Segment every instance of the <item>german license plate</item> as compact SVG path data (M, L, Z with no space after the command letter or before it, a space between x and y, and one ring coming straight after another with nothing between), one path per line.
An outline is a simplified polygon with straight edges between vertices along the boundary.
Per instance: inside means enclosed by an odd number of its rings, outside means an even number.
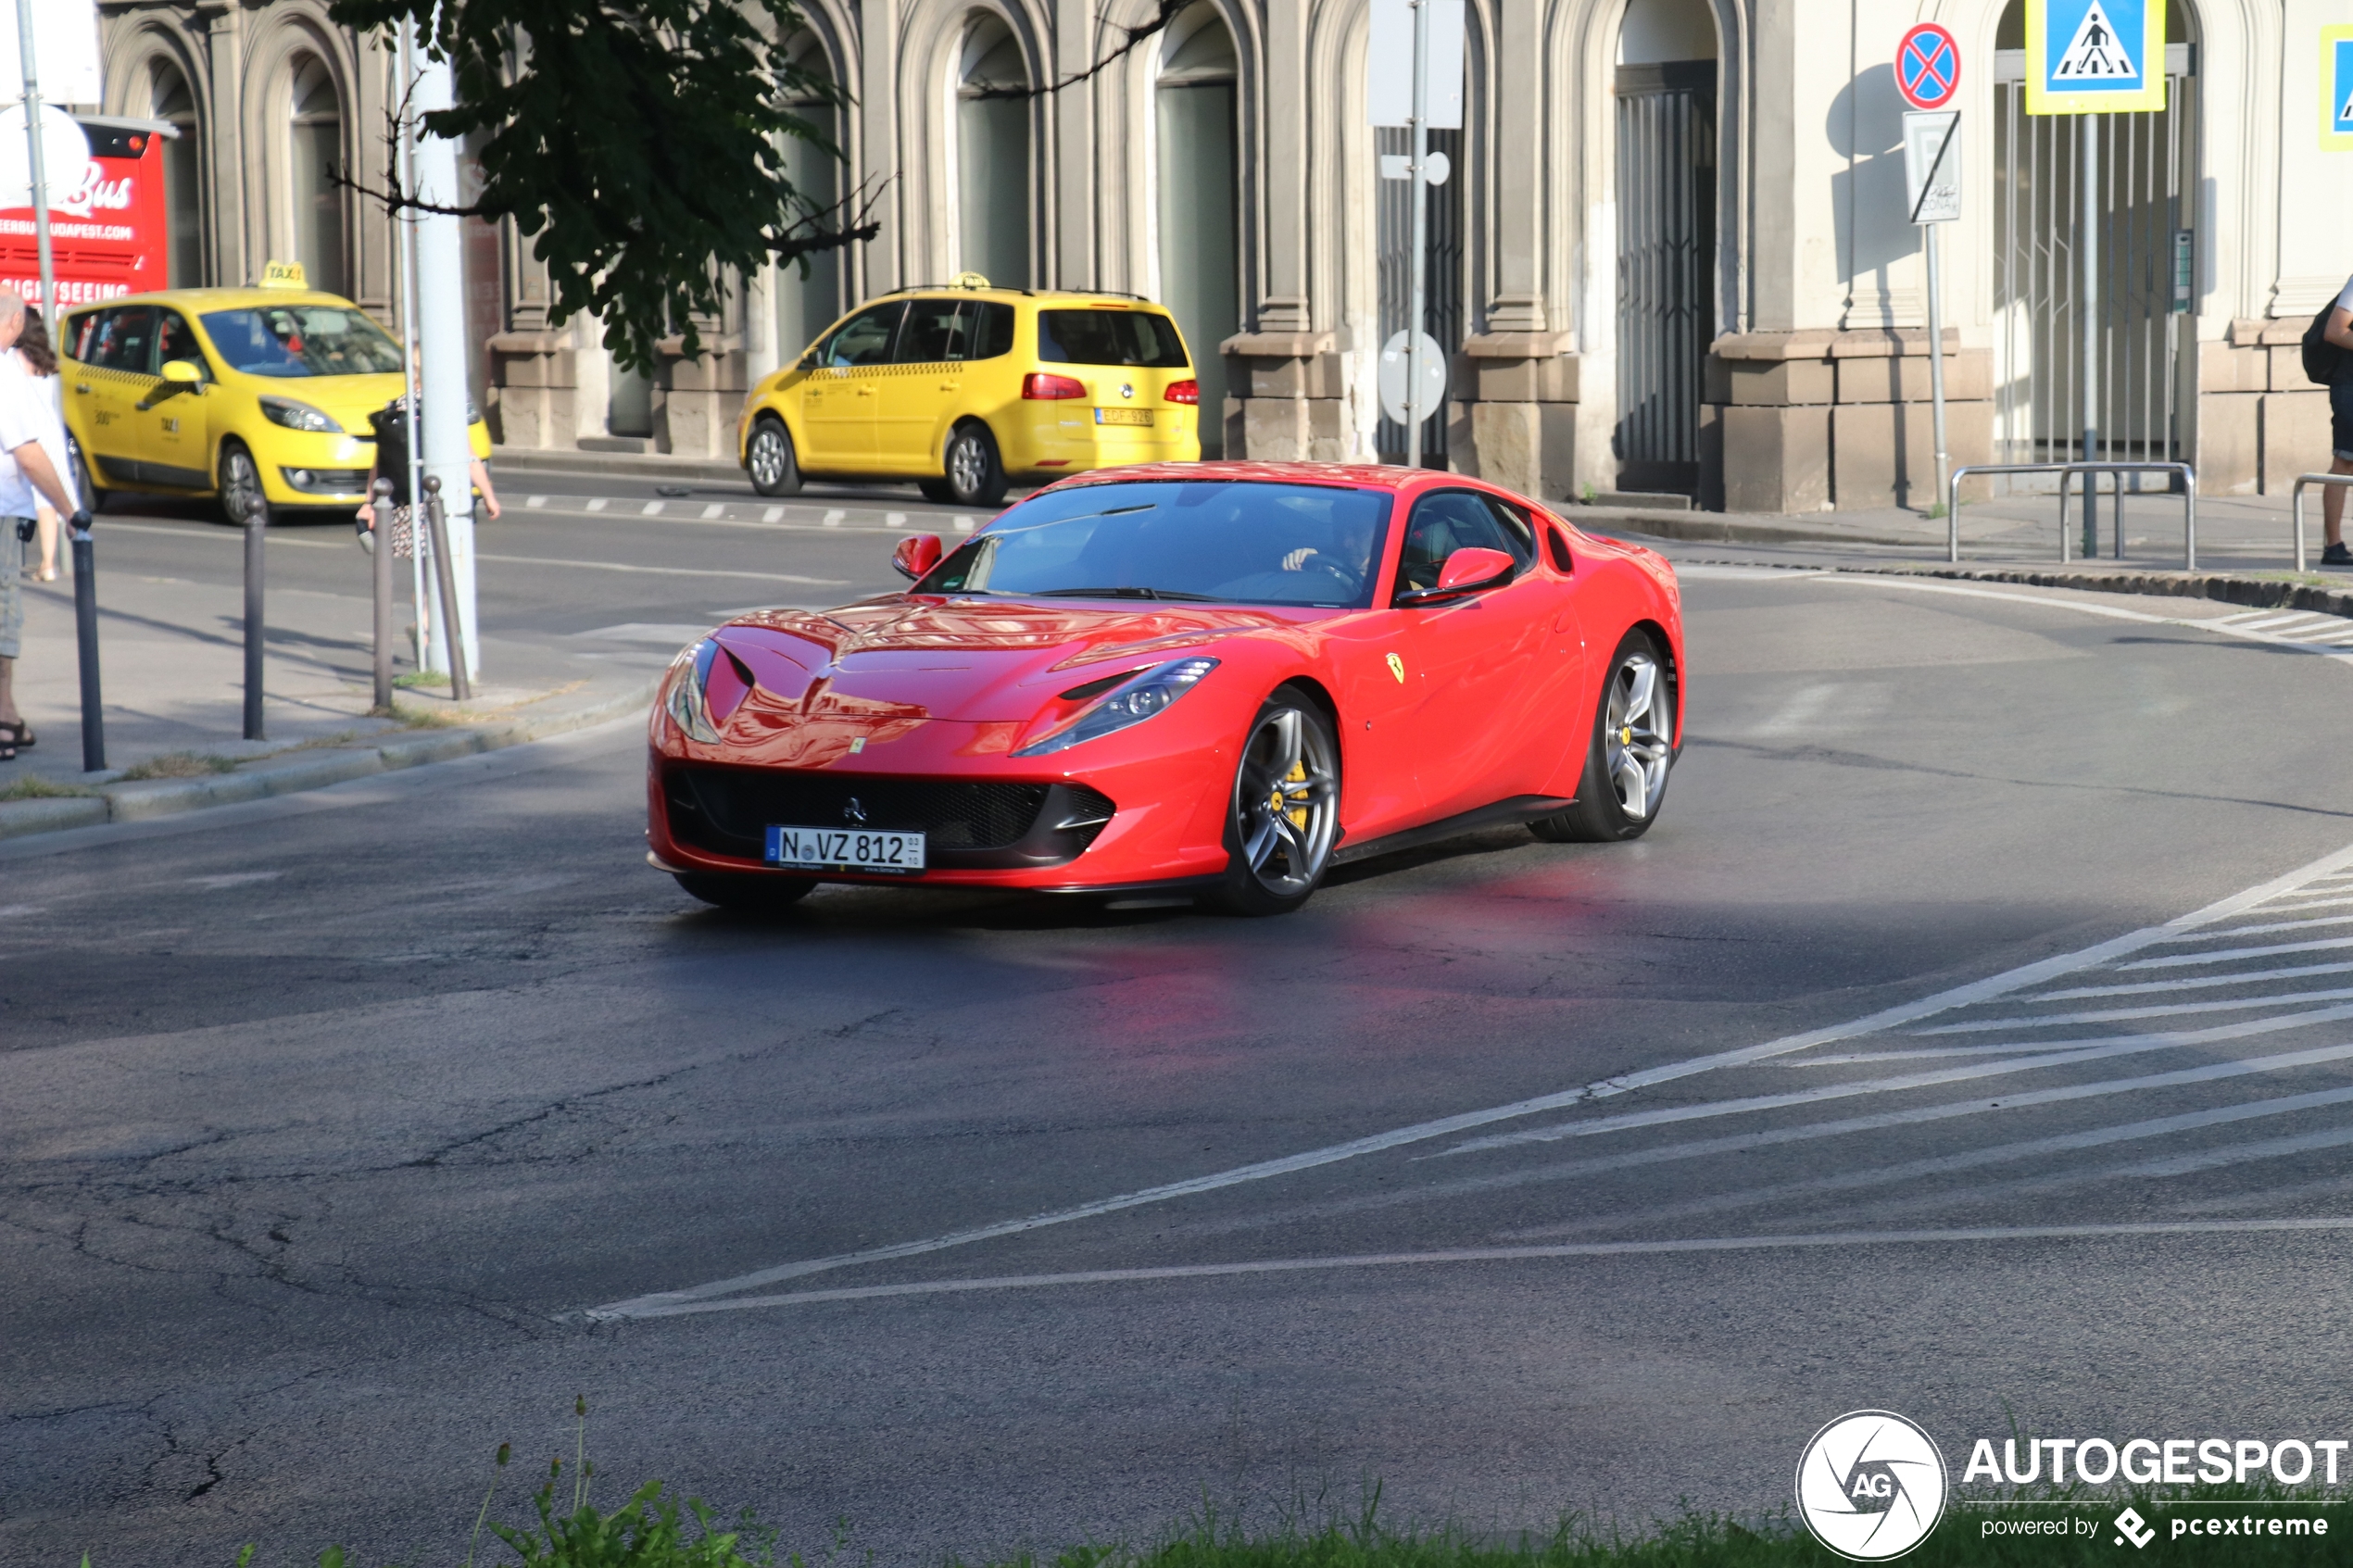
M770 865L825 870L856 870L887 872L920 872L925 865L925 834L916 833L837 829L770 824L767 829L765 859Z
M1148 409L1098 407L1094 411L1098 425L1151 426L1153 422L1152 411Z

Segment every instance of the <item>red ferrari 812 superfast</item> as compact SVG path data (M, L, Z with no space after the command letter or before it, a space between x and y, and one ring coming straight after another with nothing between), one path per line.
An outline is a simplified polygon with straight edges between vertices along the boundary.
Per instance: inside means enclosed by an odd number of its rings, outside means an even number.
M822 613L782 609L740 616L681 653L663 682L650 724L648 859L698 898L733 908L780 906L824 881L999 887L1132 897L1195 897L1251 915L1298 909L1334 864L1498 823L1524 823L1548 840L1630 840L1655 822L1680 740L1683 647L1678 583L1667 561L1642 547L1588 535L1521 496L1463 476L1392 467L1215 462L1098 470L1043 489L945 551L935 535L902 539L893 558L912 586Z

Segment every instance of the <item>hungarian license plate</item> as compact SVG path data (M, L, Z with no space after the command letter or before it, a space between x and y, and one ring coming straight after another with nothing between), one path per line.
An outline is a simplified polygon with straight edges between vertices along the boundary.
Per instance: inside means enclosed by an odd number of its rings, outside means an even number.
M765 859L770 865L825 870L856 870L887 872L920 872L925 865L925 834L916 833L805 827L770 824L767 829Z
M1153 422L1152 411L1148 409L1098 407L1095 410L1096 422L1100 425L1151 426Z

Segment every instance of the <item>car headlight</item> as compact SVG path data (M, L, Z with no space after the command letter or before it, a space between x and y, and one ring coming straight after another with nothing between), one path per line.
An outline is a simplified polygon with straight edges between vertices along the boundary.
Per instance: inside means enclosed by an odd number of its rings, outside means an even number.
M673 677L666 702L668 713L689 738L706 744L716 744L720 738L708 705L708 684L711 668L721 649L715 641L706 638L684 650L673 663Z
M1047 738L1013 752L1015 757L1048 755L1116 732L1152 718L1173 705L1218 665L1219 660L1206 657L1189 657L1166 662L1139 674L1112 690L1073 723Z
M336 420L322 411L299 401L273 395L263 395L258 400L263 414L274 423L297 431L326 433L343 433L343 428Z

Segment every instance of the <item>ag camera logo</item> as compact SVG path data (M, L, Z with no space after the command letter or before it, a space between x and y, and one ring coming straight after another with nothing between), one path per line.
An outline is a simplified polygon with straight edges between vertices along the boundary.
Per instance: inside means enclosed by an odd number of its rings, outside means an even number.
M1940 1449L1922 1429L1901 1415L1881 1411L1860 1411L1839 1417L1822 1427L1806 1445L1796 1474L1796 1498L1801 1516L1816 1539L1839 1556L1856 1562L1881 1562L1899 1557L1924 1540L1939 1521L1947 1498L1948 1477Z

